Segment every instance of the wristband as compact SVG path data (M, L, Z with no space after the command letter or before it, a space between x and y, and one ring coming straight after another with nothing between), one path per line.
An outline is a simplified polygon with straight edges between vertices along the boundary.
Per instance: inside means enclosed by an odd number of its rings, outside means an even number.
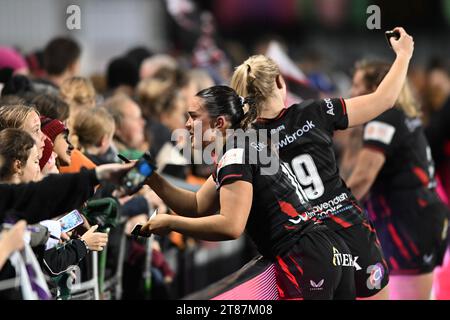
M79 240L81 240L84 244L88 253L90 251L89 247L87 243L84 239L80 238Z

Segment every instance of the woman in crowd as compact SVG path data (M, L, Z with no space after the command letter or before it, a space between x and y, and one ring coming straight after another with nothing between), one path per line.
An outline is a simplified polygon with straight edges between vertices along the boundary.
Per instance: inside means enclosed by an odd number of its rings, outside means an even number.
M21 129L25 131L31 135L35 141L39 156L41 159L44 148L45 135L41 132L41 123L38 112L35 108L22 105L7 105L5 106L0 106L0 131L1 131L7 128L14 128Z
M34 141L28 133L18 129L6 129L0 132L0 150L4 163L0 170L0 183L19 184L39 181L41 177L39 163L38 152ZM67 243L61 248L54 248L41 253L40 261L49 274L54 276L66 270L69 266L78 264L86 255L89 250L101 251L107 245L107 234L95 232L96 226L81 236L80 239L74 239Z

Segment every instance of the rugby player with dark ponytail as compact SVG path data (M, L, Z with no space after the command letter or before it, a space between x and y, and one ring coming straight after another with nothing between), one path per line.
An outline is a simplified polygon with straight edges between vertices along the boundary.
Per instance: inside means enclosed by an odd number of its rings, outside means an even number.
M265 259L272 262L275 283L272 288L277 293L270 298L291 299L355 299L353 260L343 240L314 217L306 207L300 186L295 176L286 164L281 162L263 133L255 132L256 140L252 140L252 132L244 132L242 124L245 117L243 107L246 100L236 94L234 90L225 86L216 86L201 91L197 94L193 104L188 106L189 118L185 127L190 131L194 147L208 148L214 142L220 150L216 149L217 163L215 171L197 193L182 190L170 184L156 172L147 180L148 184L169 207L174 211L177 215L158 214L142 227L141 235L162 234L172 230L199 239L211 241L224 241L238 238L245 230ZM229 288L235 289L234 299L249 299L244 283L232 283ZM262 291L271 282L259 282ZM195 130L201 130L203 139L199 141Z

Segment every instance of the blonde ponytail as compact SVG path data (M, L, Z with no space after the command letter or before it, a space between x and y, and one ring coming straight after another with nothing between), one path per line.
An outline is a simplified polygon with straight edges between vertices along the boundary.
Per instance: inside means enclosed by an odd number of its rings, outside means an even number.
M276 79L280 74L279 68L273 60L263 55L255 55L246 60L244 63L237 67L232 77L231 86L239 95L247 98L248 109L242 122L242 127L247 128L257 117L261 108L268 98L272 97L274 94L275 83Z

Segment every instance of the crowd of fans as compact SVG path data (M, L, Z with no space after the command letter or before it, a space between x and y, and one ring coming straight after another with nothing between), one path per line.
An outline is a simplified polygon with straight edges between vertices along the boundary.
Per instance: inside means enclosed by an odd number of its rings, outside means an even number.
M1 108L1 184L25 184L39 181L52 174L75 173L109 163L120 163L119 153L131 160L139 158L146 150L151 149L156 158L161 172L186 181L191 172L187 161L180 154L178 159L171 159L164 155L174 147L171 137L171 131L184 127L186 99L200 89L213 83L207 73L201 70L182 71L175 59L165 56L154 56L148 51L143 49L131 51L127 56L115 59L109 64L106 77L100 80L107 86L95 88L94 81L79 76L81 49L77 42L68 38L57 38L48 43L43 52L41 65L33 65L43 72L30 70L25 59L12 49L2 47L1 62L2 83ZM142 280L147 254L146 243L129 238L132 228L138 223L144 224L154 208L164 212L170 209L148 188L143 188L134 196L116 197L114 184L103 182L98 185L92 198L78 206L72 207L83 213L84 223L70 232L62 233L60 222L56 220L61 217L60 208L51 216L53 220L40 220L25 216L28 226L22 221L17 222L9 229L5 223L1 239L1 279L5 280L15 274L14 269L7 260L11 253L24 247L23 235L33 226L43 234L38 242L33 244L33 250L42 269L50 285L52 296L61 298L63 290L57 280L62 274L73 272L74 266L79 266L83 279L90 271L90 264L85 262L90 251L108 251L105 268L106 277L117 269L118 250L117 243L126 236L124 267L124 297L143 297L143 290L136 290ZM170 286L175 274L161 251L183 245L178 238L156 238L151 244L151 264L153 298L171 298ZM11 208L7 208L2 214L2 222L15 222L18 217ZM102 200L110 205L95 206L95 200ZM47 206L43 198L36 209ZM10 291L2 296L13 297ZM74 194L81 192L72 186ZM31 238L36 238L33 230Z

